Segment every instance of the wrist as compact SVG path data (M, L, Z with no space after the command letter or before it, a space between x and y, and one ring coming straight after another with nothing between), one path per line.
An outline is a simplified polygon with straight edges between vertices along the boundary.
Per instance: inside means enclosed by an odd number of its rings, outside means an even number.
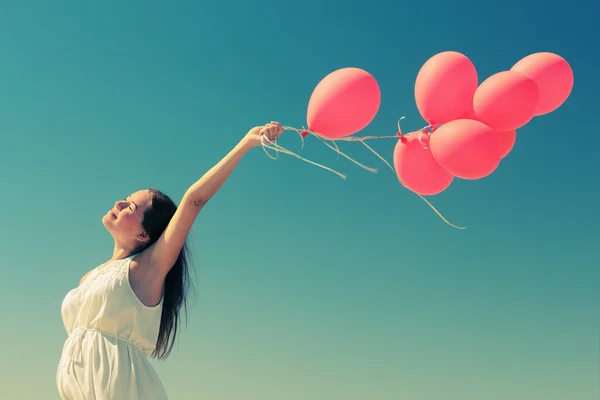
M241 150L245 152L246 152L253 148L258 146L257 141L250 137L246 136L238 143L237 147Z

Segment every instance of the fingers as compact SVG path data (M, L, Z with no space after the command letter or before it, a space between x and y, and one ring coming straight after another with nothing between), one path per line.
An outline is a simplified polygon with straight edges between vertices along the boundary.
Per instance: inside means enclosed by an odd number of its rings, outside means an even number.
M282 126L279 122L273 121L272 120L270 124L273 124L274 125L283 131L283 127Z
M271 142L276 141L283 131L283 128L280 123L273 121L270 122L272 123L267 124L261 129L260 134L265 136L268 141Z

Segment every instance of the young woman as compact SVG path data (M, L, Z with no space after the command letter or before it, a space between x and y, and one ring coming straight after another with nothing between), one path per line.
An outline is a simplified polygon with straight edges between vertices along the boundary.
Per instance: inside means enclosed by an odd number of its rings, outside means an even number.
M279 123L272 123L251 129L231 152L187 190L178 208L164 193L153 189L139 191L120 201L103 217L102 222L114 239L114 250L110 260L91 271L82 278L79 286L67 294L62 305L62 318L68 335L57 372L57 387L62 399L77 400L138 400L167 399L167 395L157 375L149 362L148 357L165 359L172 349L177 334L180 308L185 305L188 280L186 237L200 210L219 189L248 150L260 145L263 134L270 141L276 140L283 130Z

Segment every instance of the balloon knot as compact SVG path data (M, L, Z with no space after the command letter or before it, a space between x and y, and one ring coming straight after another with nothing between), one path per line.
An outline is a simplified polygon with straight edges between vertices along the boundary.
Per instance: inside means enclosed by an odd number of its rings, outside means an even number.
M302 130L301 135L303 138L307 136L308 134L308 132L307 131L303 131Z
M400 141L405 144L409 143L408 142L408 139L404 136L400 135Z

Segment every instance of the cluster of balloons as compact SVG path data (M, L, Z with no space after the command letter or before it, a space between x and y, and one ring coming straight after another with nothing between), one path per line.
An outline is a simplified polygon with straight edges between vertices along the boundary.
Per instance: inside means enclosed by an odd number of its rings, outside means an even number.
M429 126L406 135L397 134L400 138L395 146L393 158L394 169L401 184L419 195L436 195L449 187L454 178L474 180L490 175L515 145L516 131L534 118L552 112L565 102L572 90L574 78L572 69L565 59L553 53L534 53L520 60L509 70L496 73L479 84L477 70L468 57L456 51L446 51L435 55L425 62L418 74L415 84L415 98L418 110ZM372 122L380 107L381 93L376 79L365 70L358 68L342 68L331 73L321 80L312 93L307 110L308 129L301 132L302 136L312 134L330 140L350 140L350 136L363 129Z
M463 229L448 222L424 196L439 194L448 188L455 178L471 180L484 178L494 172L502 160L515 146L516 132L534 118L554 111L566 101L572 91L574 80L573 72L568 62L557 54L545 52L531 54L518 61L511 69L496 73L479 84L477 69L468 57L454 50L436 54L423 64L416 78L414 94L418 110L428 125L417 131L404 135L400 130L395 136L375 136L361 137L351 136L368 126L379 111L382 96L378 83L372 75L363 69L352 67L339 69L329 74L320 81L310 97L307 113L308 130L284 126L284 129L297 131L303 138L310 134L319 138L332 149L365 169L376 171L357 162L341 152L337 146L331 146L325 141L359 141L388 165L395 173L400 183L420 197L447 223L456 228ZM393 166L366 144L365 139L398 138L393 155ZM345 179L344 175L332 169L303 158L275 143L265 142L263 147L294 156L302 160L330 171Z
M550 113L563 104L570 95L574 80L573 71L565 59L553 53L537 53L528 55L519 61L509 70L498 72L479 84L476 68L468 57L460 53L448 51L437 54L428 60L419 71L415 84L415 98L419 112L429 124L427 128L400 138L393 153L396 172L401 183L418 194L427 195L437 194L449 187L454 178L473 180L484 178L496 170L502 160L512 149L516 140L516 130L526 125L535 117Z

